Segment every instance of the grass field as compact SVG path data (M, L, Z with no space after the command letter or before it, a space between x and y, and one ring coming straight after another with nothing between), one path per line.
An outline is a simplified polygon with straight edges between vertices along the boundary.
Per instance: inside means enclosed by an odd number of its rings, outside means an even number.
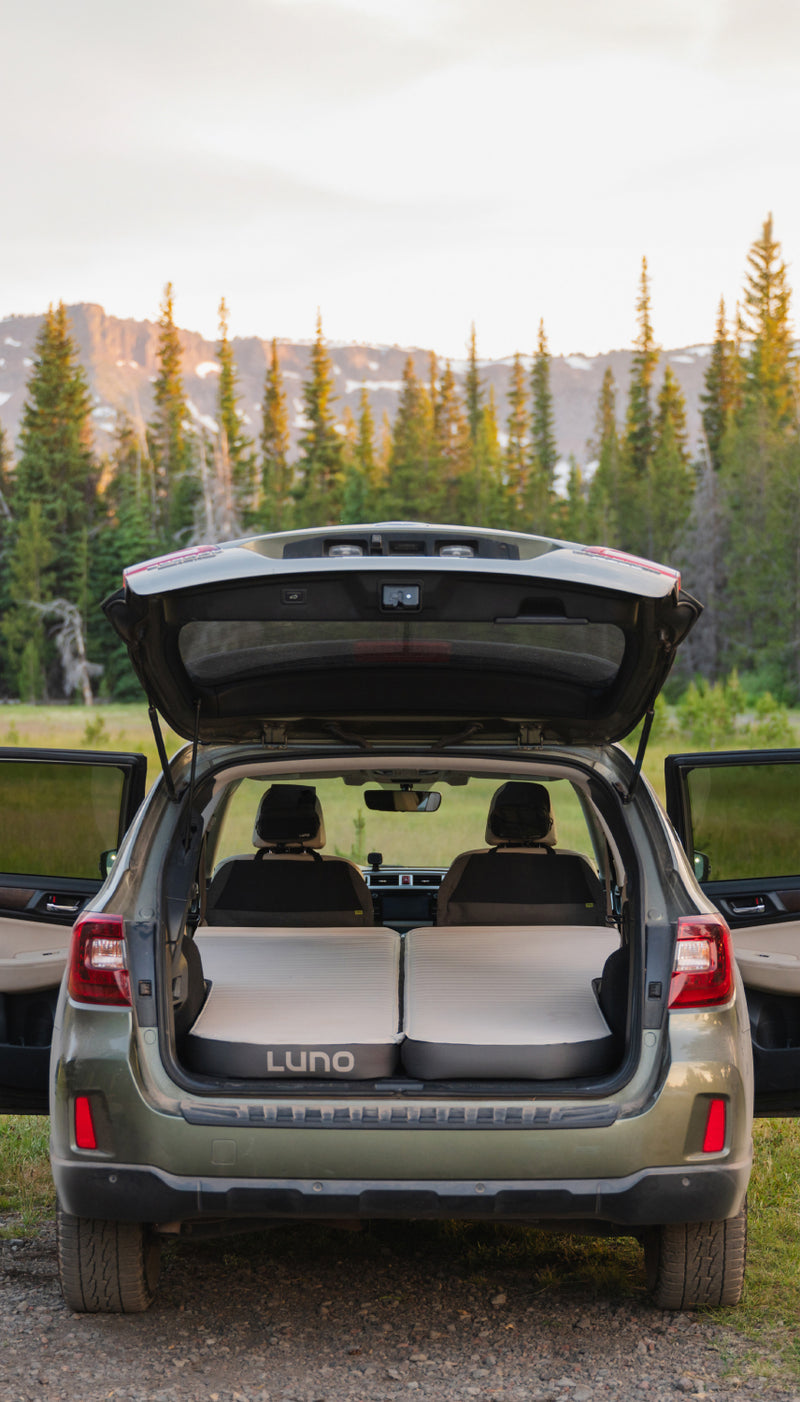
M800 1311L800 1122L758 1121L755 1130L756 1158L750 1193L750 1249L745 1299L740 1309L715 1312L715 1316L752 1339L751 1367L756 1375L800 1378L800 1340L796 1332ZM477 1233L465 1229L465 1251L473 1253L476 1270L488 1256L523 1256L554 1289L586 1289L601 1293L644 1293L644 1276L640 1253L634 1242L551 1237L535 1233ZM155 747L143 705L98 707L91 713L77 707L0 707L0 745L136 750L147 754L150 778L159 773ZM47 1155L48 1121L33 1117L1 1116L0 1121L0 1235L35 1232L37 1224L53 1215L54 1205ZM411 816L403 830L403 850L409 860L436 864L441 857L431 834L446 831L449 853L482 843L490 780L486 792L475 787L473 800L464 805L461 792L443 786L445 797L439 814ZM337 846L367 848L374 843L390 861L394 823L406 821L402 815L363 815L384 825L359 830L352 796L343 793L339 812L336 798L326 796L324 805L329 826L337 829ZM644 770L663 799L663 761L666 753L693 748L684 736L662 736L649 747ZM247 850L253 807L247 795L231 839ZM559 816L564 828L559 840L565 843L575 840L568 805ZM440 821L456 806L445 801L457 793L462 818L453 826ZM719 741L720 747L742 748L734 733Z

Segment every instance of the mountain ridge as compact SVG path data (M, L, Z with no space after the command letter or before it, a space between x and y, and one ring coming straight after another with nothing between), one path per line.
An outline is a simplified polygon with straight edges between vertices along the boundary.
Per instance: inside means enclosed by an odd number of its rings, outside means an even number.
M111 451L119 414L127 413L141 433L153 410L152 382L157 372L158 322L116 317L94 302L66 306L73 334L94 402L95 445L100 454ZM620 425L624 419L633 350L622 349L591 356L578 353L551 357L551 375L556 439L561 459L572 457L583 467L591 460L590 443L594 429L599 392L606 367L611 366L617 388L617 412ZM420 380L428 383L430 351L424 348L330 341L326 342L336 378L336 410L340 416L346 404L357 417L362 386L366 386L379 435L384 414L394 419L405 361L411 354ZM13 450L19 430L42 314L8 316L0 321L0 418ZM213 430L216 408L217 342L180 327L184 385L193 420ZM272 337L232 337L238 376L241 411L250 436L257 440L261 425L260 405ZM702 435L700 404L710 344L661 350L657 386L665 365L669 363L686 396L689 439L694 452L699 448ZM302 391L313 340L293 341L277 338L291 427L293 454L304 425ZM506 393L514 356L479 361L483 384L494 389L499 429L503 432L507 411ZM467 359L450 360L457 382L462 383ZM529 367L534 356L525 354L522 362Z

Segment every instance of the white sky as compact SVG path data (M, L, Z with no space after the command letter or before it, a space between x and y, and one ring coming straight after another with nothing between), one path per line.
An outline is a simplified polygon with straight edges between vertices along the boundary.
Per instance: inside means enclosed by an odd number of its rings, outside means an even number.
M712 340L719 295L732 307L741 289L747 251L770 209L789 269L800 257L800 3L796 0L136 0L0 0L0 315L43 311L49 301L96 301L116 315L156 318L163 284L174 281L178 323L214 336L219 296L228 299L232 334L311 338L318 306L328 339L430 346L443 355L462 356L473 319L482 357L533 351L540 316L554 353L593 353L632 344L640 257L649 258L656 339L670 347Z

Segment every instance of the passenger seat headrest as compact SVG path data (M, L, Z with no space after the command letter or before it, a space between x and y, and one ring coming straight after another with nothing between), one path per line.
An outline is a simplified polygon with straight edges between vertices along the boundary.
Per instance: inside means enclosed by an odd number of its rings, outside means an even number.
M254 846L261 848L301 847L313 850L323 848L326 839L321 807L314 787L283 784L274 784L264 793L259 806L252 838Z
M543 784L521 781L508 781L496 791L491 802L485 837L487 843L494 846L504 844L525 846L530 845L553 846L557 840L549 792Z

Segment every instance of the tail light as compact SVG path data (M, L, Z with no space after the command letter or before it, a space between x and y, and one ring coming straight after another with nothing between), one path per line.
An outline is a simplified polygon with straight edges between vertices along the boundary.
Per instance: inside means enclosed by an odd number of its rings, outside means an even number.
M734 969L730 933L724 921L717 915L698 915L679 919L675 958L671 980L669 1008L699 1008L727 1003L732 996L734 984Z
M702 1149L704 1153L719 1153L725 1148L726 1123L726 1103L724 1099L714 1097L709 1103Z
M88 915L77 921L73 929L69 966L68 989L70 997L77 1001L110 1006L131 1006L129 973L127 968L122 917L114 915L94 916Z
M80 1095L76 1097L74 1109L75 1129L75 1142L77 1148L93 1150L97 1148L97 1142L90 1100L88 1096Z

